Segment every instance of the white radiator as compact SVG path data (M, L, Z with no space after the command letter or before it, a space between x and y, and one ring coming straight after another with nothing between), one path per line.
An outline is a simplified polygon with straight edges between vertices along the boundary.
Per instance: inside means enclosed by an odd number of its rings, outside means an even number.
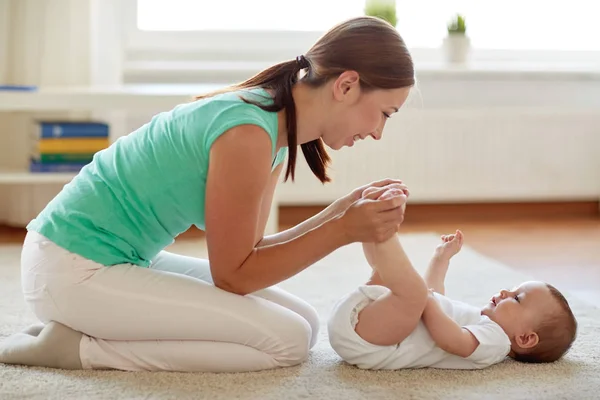
M511 110L497 111L426 111L412 108L402 111L387 122L382 141L376 142L370 139L357 143L354 147L337 152L329 152L333 160L331 171L334 182L324 185L312 176L300 152L296 184L288 182L278 188L278 199L281 204L320 204L332 201L357 187L376 179L393 177L405 180L411 191L411 202L525 201L530 200L591 199L596 200L600 197L600 114L589 112L555 113Z

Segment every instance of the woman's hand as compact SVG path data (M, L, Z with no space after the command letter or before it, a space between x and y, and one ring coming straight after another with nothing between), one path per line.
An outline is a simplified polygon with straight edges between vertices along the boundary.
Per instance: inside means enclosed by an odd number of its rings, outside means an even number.
M392 237L397 231L404 218L404 211L407 197L402 190L397 190L394 196L390 196L385 199L374 200L383 194L378 191L374 191L364 198L354 202L340 217L344 231L349 242L371 242L380 243L385 241ZM388 189L382 189L384 193Z
M387 178L382 180L375 181L357 188L350 193L338 199L330 205L332 217L343 213L354 203L362 198L363 198L363 192L368 189L374 190L384 188L400 188L400 186L406 187L401 180ZM408 196L408 190L406 190L406 196ZM383 194L385 190L378 193Z

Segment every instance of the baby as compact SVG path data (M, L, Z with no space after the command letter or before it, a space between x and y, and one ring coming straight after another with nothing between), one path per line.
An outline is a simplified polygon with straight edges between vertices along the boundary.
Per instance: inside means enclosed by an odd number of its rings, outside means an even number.
M429 367L452 369L481 369L502 361L508 356L518 361L539 363L556 361L569 350L576 336L577 323L567 301L555 287L541 282L526 282L510 290L502 290L480 309L445 296L444 282L450 259L461 250L464 234L458 229L454 234L443 235L423 278L414 270L397 236L379 244L363 243L364 253L373 270L370 280L337 302L328 324L329 338L332 347L345 361L362 369L392 369ZM407 190L389 189L380 198L408 194ZM362 197L368 197L372 193L366 190Z

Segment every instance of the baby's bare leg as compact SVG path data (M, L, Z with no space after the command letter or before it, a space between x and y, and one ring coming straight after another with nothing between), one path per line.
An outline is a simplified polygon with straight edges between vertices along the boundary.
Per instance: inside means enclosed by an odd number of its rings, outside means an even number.
M401 342L413 331L420 320L427 301L428 291L423 279L413 267L402 247L398 237L394 236L386 242L379 244L364 244L365 256L375 271L367 284L387 286L391 291L365 307L360 313L356 331L364 340L377 345L392 345Z
M383 280L382 281L381 277L376 269L373 269L371 275L369 279L366 283L366 285L372 285L387 286Z

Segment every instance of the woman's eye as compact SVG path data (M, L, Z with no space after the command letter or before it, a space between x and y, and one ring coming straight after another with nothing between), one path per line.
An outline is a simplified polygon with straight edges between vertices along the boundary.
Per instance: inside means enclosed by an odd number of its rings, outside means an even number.
M391 116L388 114L384 112L383 114L386 119L389 119Z

